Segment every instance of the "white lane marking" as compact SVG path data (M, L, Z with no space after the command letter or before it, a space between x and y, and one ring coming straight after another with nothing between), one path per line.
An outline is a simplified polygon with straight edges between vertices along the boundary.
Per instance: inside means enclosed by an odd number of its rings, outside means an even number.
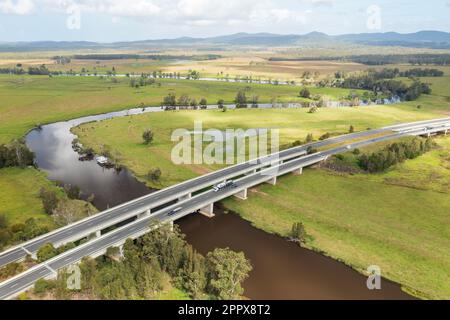
M67 262L73 258L69 257L65 259L64 258L64 262Z
M9 286L11 287L9 288L13 289L18 286L18 283L15 283Z
M46 270L43 270L39 273L40 275L46 273L48 271Z

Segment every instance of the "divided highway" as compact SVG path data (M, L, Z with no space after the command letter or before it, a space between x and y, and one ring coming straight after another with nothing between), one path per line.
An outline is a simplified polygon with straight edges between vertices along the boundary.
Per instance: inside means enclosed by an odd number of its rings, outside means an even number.
M265 166L272 161L292 159L306 154L309 147L314 148L318 148L368 136L384 132L390 132L390 128L384 128L382 129L372 130L345 135L285 150L268 157L257 159L257 162L253 161L232 166L179 184L148 195L105 211L66 227L54 231L10 249L0 254L0 268L10 263L22 260L28 255L36 254L40 247L48 243L58 246L87 237L96 232L122 222L146 211L168 204L172 201L182 198L185 196L237 176ZM443 121L441 120L433 120L425 122L428 126ZM406 127L409 125L399 125L398 128Z
M450 130L450 118L417 123L401 125L338 137L305 146L294 148L280 152L278 158L272 156L259 159L258 164L246 163L227 168L149 195L104 212L75 224L33 240L19 247L14 248L2 254L0 259L4 264L22 259L26 254L36 252L44 243L63 243L75 238L94 232L108 224L112 225L144 212L152 208L156 208L177 199L181 199L189 193L202 190L219 182L251 172L251 174L235 180L235 187L215 192L210 190L167 207L128 224L35 267L5 282L0 285L0 299L9 298L30 287L40 278L55 276L56 271L79 261L84 257L102 255L108 247L121 245L129 238L136 238L148 232L151 220L155 219L161 222L168 222L173 221L197 211L209 205L277 177L320 162L332 155L341 153L377 142L390 140L409 135L422 135ZM310 155L304 156L308 147L316 148L374 135L383 132L392 134L353 143L349 146L340 147ZM274 159L287 161L276 166L265 169ZM176 215L168 215L176 208L180 208ZM253 172L257 169L262 169L258 172Z

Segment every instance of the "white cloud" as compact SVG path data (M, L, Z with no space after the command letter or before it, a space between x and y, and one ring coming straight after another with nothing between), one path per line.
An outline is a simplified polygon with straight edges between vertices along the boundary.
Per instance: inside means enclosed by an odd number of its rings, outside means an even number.
M63 14L67 14L67 8L75 5L79 6L81 13L102 14L110 15L117 20L122 17L133 18L139 21L144 21L150 17L155 20L172 24L175 23L180 26L197 27L205 27L217 25L236 25L261 26L269 24L279 24L286 23L301 24L305 23L306 12L299 11L292 6L281 5L275 0L3 0L0 0L0 12L26 15L35 12L59 12ZM314 3L330 2L334 0L299 0Z
M184 22L189 25L211 25L223 23L229 25L241 25L248 24L257 26L269 23L295 22L304 23L305 20L304 13L289 9L280 7L270 0L179 0L175 12L175 16L178 22Z
M17 1L9 0L0 0L0 12L2 13L9 14L24 15L28 14L32 12L34 8L34 4L32 0L15 0Z
M330 6L334 5L336 1L334 0L302 0L300 1L309 4L311 4L315 6Z

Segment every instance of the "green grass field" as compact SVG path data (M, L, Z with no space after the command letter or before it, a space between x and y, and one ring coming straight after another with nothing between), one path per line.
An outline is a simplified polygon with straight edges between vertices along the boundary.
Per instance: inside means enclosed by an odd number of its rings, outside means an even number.
M136 107L142 103L151 106L159 106L166 95L173 93L177 95L187 94L199 101L204 97L213 105L220 99L224 99L227 103L231 103L240 89L251 88L246 92L249 97L255 95L259 96L261 102L269 102L274 98L284 101L299 101L299 87L209 82L201 81L166 80L160 80L161 86L151 86L134 89L129 86L129 80L125 78L118 78L119 83L114 83L107 79L84 77L16 76L0 75L0 143L5 143L15 138L20 138L28 131L38 125L90 115ZM328 96L333 99L338 99L349 94L349 90L326 88L311 88L312 93Z
M448 149L449 139L439 141L441 148L379 175L340 175L320 170L307 170L302 177L286 177L281 179L278 187L262 186L252 193L248 202L242 202L232 199L225 201L225 205L265 231L286 235L294 222L303 221L313 240L308 245L348 264L361 272L374 263L381 266L385 277L400 283L408 290L421 297L434 298L448 298L449 286L448 270L450 266L450 260L445 255L450 233L448 228L450 203L448 192L449 179ZM180 112L149 114L105 121L100 123L88 124L75 130L85 145L93 146L98 152L104 149L114 150L119 156L119 161L127 166L141 179L154 186L144 177L150 168L161 167L163 174L161 182L155 187L164 187L187 179L216 168L205 166L174 166L170 160L170 152L173 145L169 138L173 128L192 128L194 120L202 120L206 129L280 127L281 143L285 145L299 139L303 139L310 131L317 137L326 132L345 133L352 124L358 131L399 122L405 122L447 116L449 109L448 104L438 90L436 95L421 97L419 101L393 106L382 106L363 108L323 109L316 114L310 114L305 110L236 110L225 113L218 111ZM141 135L146 128L151 128L155 133L155 143L150 146L143 146Z
M6 168L8 169L0 169L0 214L4 214L9 224L24 223L28 218L33 218L50 227L54 227L53 219L48 215L44 211L41 200L38 195L41 187L56 188L53 183L47 180L46 175L38 170L32 169Z
M148 182L150 186L159 188L177 183L217 168L219 166L174 165L171 159L171 151L175 144L170 140L173 130L180 128L192 130L194 125L194 121L202 121L204 129L215 128L221 130L229 128L240 128L244 129L270 127L280 129L281 144L286 146L297 140L305 138L308 133L313 133L316 139L326 132L341 134L347 133L351 124L356 130L361 131L371 128L376 128L399 122L407 122L438 117L437 113L429 110L412 108L408 106L376 106L377 107L329 109L323 109L314 114L309 114L307 109L286 109L230 110L225 113L218 110L200 111L195 112L187 111L156 113L120 118L93 124L86 124L74 130L84 145L93 147L96 152L100 153L107 150L117 158L119 162L132 170L140 179L145 180L149 170L159 167L163 173L161 181L156 184ZM151 128L155 135L154 142L149 146L143 145L142 134L147 128Z
M362 270L373 263L382 266L383 275L419 292L425 297L449 298L449 275L450 261L446 249L450 246L448 179L448 151L449 139L440 141L442 148L398 166L384 174L370 176L362 175L351 176L334 174L320 170L306 170L304 177L283 177L277 187L263 186L252 193L249 202L229 200L225 204L264 230L285 235L293 222L302 221L313 238L309 245ZM401 122L417 121L450 115L450 94L446 89L450 84L450 77L441 78L429 80L436 85L433 95L423 96L417 101L394 106L380 106L360 108L322 109L313 115L302 109L274 109L214 111L186 111L157 113L122 118L84 125L74 130L85 146L92 146L98 153L108 150L123 164L151 186L161 188L199 175L217 168L217 166L175 166L169 157L174 143L170 141L172 130L179 128L192 129L194 121L202 120L205 129L250 128L273 127L280 129L282 146L313 133L316 139L325 132L345 134L351 124L358 131ZM119 84L94 78L0 77L0 144L19 137L38 124L132 107L141 104L158 105L167 93L187 94L198 99L205 96L212 103L222 98L231 103L237 91L248 85L207 82L193 82L164 80L161 87L130 88L123 78ZM0 174L0 207L12 223L34 216L50 223L37 196L40 186L49 184L44 175L33 169L1 169ZM286 101L297 98L299 87L252 85L249 95L258 94L262 103L276 97ZM146 172L157 167L162 169L162 180L156 184L148 182ZM142 142L142 133L148 127L156 133L154 143L146 147ZM348 94L349 90L325 89L321 93L336 97Z
M230 198L224 202L225 206L235 211L258 227L266 231L286 236L294 222L303 222L307 231L312 238L306 245L344 262L363 272L370 265L380 265L384 276L405 286L405 288L425 298L450 299L450 257L447 252L450 245L450 208L448 162L450 137L439 141L442 149L430 153L397 166L382 174L374 175L356 175L338 174L317 169L307 169L302 176L284 176L276 187L264 185L252 190L249 200L244 202ZM416 185L426 177L434 176L437 172L447 176L438 181L429 182L418 189ZM396 176L402 178L402 184L393 184L391 179Z

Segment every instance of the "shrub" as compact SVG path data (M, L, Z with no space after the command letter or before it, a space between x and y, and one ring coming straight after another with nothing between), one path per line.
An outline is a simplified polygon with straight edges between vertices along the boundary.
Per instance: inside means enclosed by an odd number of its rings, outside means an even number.
M156 182L160 180L162 173L162 171L158 168L157 168L149 171L148 175L148 179L154 182Z

